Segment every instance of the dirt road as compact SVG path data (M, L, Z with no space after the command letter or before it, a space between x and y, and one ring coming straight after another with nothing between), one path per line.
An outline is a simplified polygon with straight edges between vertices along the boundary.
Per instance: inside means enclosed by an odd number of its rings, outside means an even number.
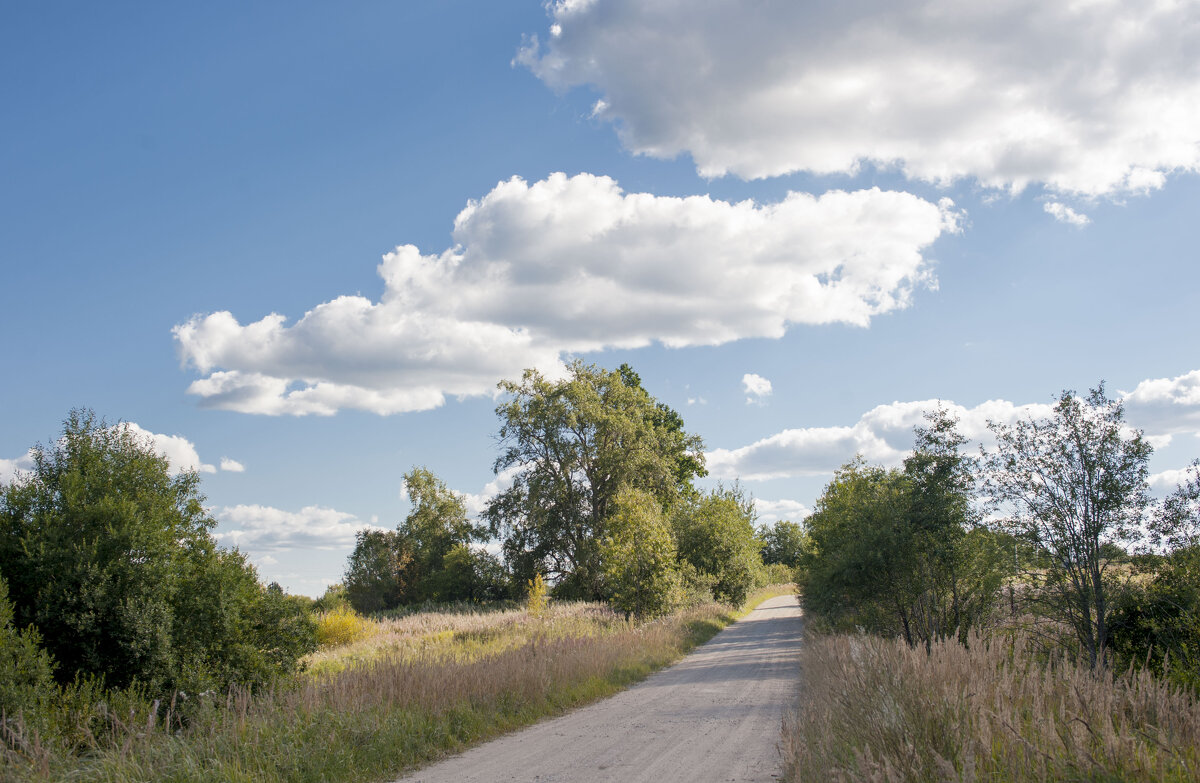
M797 676L796 661L801 627L800 614L794 595L768 599L744 619L732 625L676 665L611 698L482 745L401 779L403 783L482 783L486 781L597 782L699 783L703 781L771 781L779 772L778 744L782 712L794 698Z

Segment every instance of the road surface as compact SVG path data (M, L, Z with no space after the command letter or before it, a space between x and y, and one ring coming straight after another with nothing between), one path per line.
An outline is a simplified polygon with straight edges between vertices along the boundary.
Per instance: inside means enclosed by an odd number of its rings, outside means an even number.
M797 683L796 659L800 641L801 619L795 596L781 596L767 600L745 618L727 628L676 665L611 698L505 736L415 772L399 783L480 783L496 781L651 783L699 783L703 781L772 781L781 767L778 746L783 710L793 704Z

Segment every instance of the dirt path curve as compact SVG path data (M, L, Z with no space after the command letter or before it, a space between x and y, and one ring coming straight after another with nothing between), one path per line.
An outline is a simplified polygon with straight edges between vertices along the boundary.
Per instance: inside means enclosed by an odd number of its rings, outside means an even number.
M728 627L676 665L611 698L499 738L412 774L401 783L478 783L500 781L651 783L698 783L706 781L772 781L779 773L780 759L777 747L783 710L793 702L796 686L796 664L801 628L800 611L794 595L768 599L744 619Z

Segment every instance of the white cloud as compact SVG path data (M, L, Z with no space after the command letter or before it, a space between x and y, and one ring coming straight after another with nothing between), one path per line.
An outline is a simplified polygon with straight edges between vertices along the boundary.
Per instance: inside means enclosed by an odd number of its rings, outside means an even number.
M220 461L220 469L223 471L240 473L245 471L245 468L243 464L237 461L227 457L222 457Z
M987 420L1009 423L1020 417L1049 415L1051 405L1037 404L1018 406L1003 400L990 400L970 409L948 402L933 400L883 404L867 412L852 426L788 429L744 447L733 449L714 449L706 454L708 468L713 477L761 480L830 474L858 454L873 463L898 466L911 448L913 427L924 424L924 414L941 406L959 419L959 430L965 437L978 442L988 442Z
M261 505L238 505L224 508L216 514L221 527L215 535L223 545L236 546L256 558L289 550L328 550L345 549L353 546L356 531L373 526L362 522L350 514L318 506L306 506L296 513Z
M704 196L677 198L623 192L613 179L586 174L569 177L560 173L531 185L518 178L500 183L480 201L469 202L454 223L454 246L438 255L423 255L413 245L400 246L377 267L386 287L378 303L359 296L342 296L315 307L294 323L275 313L243 326L228 311L196 316L173 329L183 361L205 375L188 388L208 406L264 414L331 414L344 407L386 414L441 406L446 395L486 395L500 379L515 377L528 366L557 374L563 355L660 343L670 347L719 344L750 337L781 337L792 324L869 324L873 317L908 306L915 287L935 285L925 251L943 232L956 232L961 215L947 198L936 205L909 194L875 189L812 196L793 192L775 204L729 203Z
M31 471L34 465L33 458L33 451L31 450L25 454L14 459L0 459L0 485L6 485L12 482L17 478L19 473Z
M1049 202L1044 204L1044 210L1058 221L1079 227L1085 226L1091 222L1090 218L1086 215L1077 212L1072 208L1059 202Z
M747 404L765 404L765 398L769 397L773 392L771 381L761 376L753 373L748 373L743 375L742 382L745 392L748 396L746 400Z
M1019 404L993 399L971 408L944 401L926 400L910 402L895 402L873 408L851 426L787 429L749 445L733 449L715 449L705 454L712 477L757 480L828 475L859 453L875 464L899 465L912 447L913 428L924 423L923 413L940 405L959 420L959 432L975 445L990 445L993 441L987 427L988 420L1011 424L1019 419L1051 416L1052 404ZM1132 392L1116 394L1124 402L1127 424L1142 431L1155 448L1169 444L1171 433L1200 433L1200 369L1172 378L1144 380ZM1169 470L1153 478L1160 483L1174 480Z
M463 500L469 515L477 517L485 511L488 503L492 498L511 487L516 476L523 469L518 465L504 469L478 493L456 492Z
M812 510L801 502L789 499L769 500L755 499L755 506L758 516L758 521L764 523L770 523L782 520L799 521L811 515Z
M1195 0L1154 0L1055 2L1020 0L966 3L949 0L880 0L851 3L751 3L721 0L699 4L677 0L558 1L549 5L555 32L544 44L533 36L515 58L557 91L587 84L600 94L593 113L614 123L624 144L634 152L664 158L690 153L702 175L759 178L803 170L821 173L855 172L863 161L900 168L910 177L941 183L972 176L985 186L1018 191L1030 183L1043 183L1054 191L1091 196L1158 189L1172 171L1197 169L1200 159L1200 19Z
M215 473L216 469L213 465L202 462L193 443L184 437L177 435L168 435L151 432L132 422L126 422L125 426L136 436L150 443L157 452L168 459L171 472L175 474L185 471L195 471L201 473Z
M1152 489L1167 492L1173 491L1176 487L1185 483L1189 480L1192 470L1189 468L1181 468L1179 469L1171 469L1156 473L1149 476L1148 481Z
M1130 423L1156 436L1183 433L1192 433L1200 435L1200 369L1172 378L1147 379L1138 384L1133 391L1123 394L1128 419Z

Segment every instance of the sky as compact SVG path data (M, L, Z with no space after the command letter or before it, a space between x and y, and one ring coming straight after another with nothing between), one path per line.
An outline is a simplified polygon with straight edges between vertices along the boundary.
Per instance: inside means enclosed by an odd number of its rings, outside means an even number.
M1200 2L1159 0L818 2L633 0L190 3L50 2L0 10L0 264L0 483L29 468L28 449L54 441L75 406L133 426L179 470L198 470L220 541L246 552L264 579L313 596L340 579L357 529L395 526L407 513L402 474L425 465L479 510L506 478L496 475L496 384L533 366L552 376L574 358L610 368L630 362L651 394L677 409L706 444L710 481L742 481L765 523L807 515L835 469L859 452L874 463L899 464L925 411L941 403L959 416L963 433L985 443L988 422L1044 415L1062 390L1105 386L1155 445L1152 486L1163 493L1200 452L1200 353L1196 349L1200 280Z

